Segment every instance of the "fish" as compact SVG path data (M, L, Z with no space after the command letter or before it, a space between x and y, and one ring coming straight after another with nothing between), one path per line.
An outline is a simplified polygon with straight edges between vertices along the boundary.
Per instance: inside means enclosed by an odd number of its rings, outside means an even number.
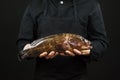
M79 49L77 50L81 51L83 47L90 46L91 44L91 42L80 35L71 33L61 33L57 34L49 35L48 36L41 38L38 39L33 41L33 42L30 43L31 46L32 47L21 51L20 54L21 59L34 58L38 57L42 52L46 52L50 53L48 52L53 51L60 53L65 53L66 50L68 50L72 52L73 52L73 49Z

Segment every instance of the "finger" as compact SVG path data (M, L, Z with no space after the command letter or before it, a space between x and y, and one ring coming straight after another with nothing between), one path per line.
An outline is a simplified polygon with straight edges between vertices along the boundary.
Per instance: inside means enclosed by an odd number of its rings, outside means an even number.
M90 49L88 50L81 50L82 53L90 53Z
M51 57L51 59L58 55L58 52L56 52L54 56Z
M88 50L83 50L81 51L82 55L89 55L90 53L90 49Z
M55 54L54 50L53 52L52 50L46 57L46 59L48 59L54 56Z
M81 51L77 50L78 49L73 49L73 50L76 54L81 55Z
M91 46L82 46L81 49L88 50L86 49L91 49L93 47Z
M47 56L48 53L46 52L41 53L39 56L41 58Z
M75 56L75 54L68 50L64 51L67 52L65 53L71 56Z

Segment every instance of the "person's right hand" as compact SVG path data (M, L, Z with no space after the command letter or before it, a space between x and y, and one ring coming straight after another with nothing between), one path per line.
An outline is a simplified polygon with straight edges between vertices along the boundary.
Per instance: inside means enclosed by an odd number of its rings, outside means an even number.
M46 52L40 53L39 57L42 58L43 58L43 57L47 59L51 59L58 55L58 52L52 51L50 53ZM28 49L33 47L33 45L32 47L29 43L25 45L23 49L24 50Z
M51 59L58 55L58 52L52 51L50 53L46 52L40 53L39 57L42 58Z

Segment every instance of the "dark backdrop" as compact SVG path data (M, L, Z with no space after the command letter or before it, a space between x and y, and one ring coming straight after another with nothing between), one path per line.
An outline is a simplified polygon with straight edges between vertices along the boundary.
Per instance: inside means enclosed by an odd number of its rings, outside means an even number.
M17 56L18 52L16 47L15 42L17 38L18 33L20 24L25 8L30 0L1 0L0 3L0 80L31 80L32 76L33 77L35 65L34 67L34 63L35 64L33 60L20 63L17 58ZM103 13L105 23L109 41L110 43L110 47L109 47L101 61L97 62L92 62L92 63L88 65L88 72L90 80L120 80L119 74L120 70L120 55L119 51L120 31L119 32L120 28L120 12L119 0L99 0Z

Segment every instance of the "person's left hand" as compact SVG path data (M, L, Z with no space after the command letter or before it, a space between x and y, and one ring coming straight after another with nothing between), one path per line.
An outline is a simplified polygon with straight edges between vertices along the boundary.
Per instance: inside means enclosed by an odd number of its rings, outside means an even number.
M63 54L62 52L62 56L67 56L65 55L69 56L82 55L90 55L90 51L92 47L90 46L83 46L81 51L80 51L77 49L73 49L73 52L72 52L68 50L65 51L66 54Z

